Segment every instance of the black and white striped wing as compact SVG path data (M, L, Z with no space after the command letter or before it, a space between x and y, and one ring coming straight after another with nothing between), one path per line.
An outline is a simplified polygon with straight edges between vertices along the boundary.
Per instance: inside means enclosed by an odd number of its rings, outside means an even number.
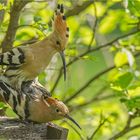
M0 54L0 65L6 65L15 66L13 65L17 66L23 64L25 61L25 55L22 49L20 48L15 48L10 51L6 52L2 54Z
M16 114L21 118L25 119L29 116L28 105L30 99L28 99L30 98L23 93L24 94L22 94L16 90L12 88L9 84L6 83L5 79L2 80L1 76L0 78L0 94L4 99L11 107Z

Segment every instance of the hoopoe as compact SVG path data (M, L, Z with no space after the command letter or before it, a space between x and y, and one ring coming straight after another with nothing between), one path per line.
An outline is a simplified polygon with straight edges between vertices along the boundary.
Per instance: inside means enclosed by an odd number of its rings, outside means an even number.
M22 82L31 81L35 79L41 72L45 70L52 58L55 53L59 52L61 56L64 68L64 78L66 78L66 68L64 52L66 46L68 41L69 33L69 28L67 27L66 18L64 14L64 10L63 5L58 4L57 9L55 12L55 15L53 25L53 30L51 34L47 37L41 41L36 43L29 46L24 46L16 48L14 48L10 51L4 53L0 55L0 64L3 65L7 65L7 69L5 70L4 75L9 78L10 81L12 86L17 89L22 86Z
M3 77L1 81L0 79L0 93L4 99L12 108L14 112L18 115L20 119L27 121L35 122L40 123L44 123L55 120L66 118L70 120L74 123L81 129L81 128L75 120L71 117L70 117L68 108L67 107L63 102L57 99L52 98L48 92L48 91L39 86L34 83L33 83L29 86L31 87L21 91L20 93L12 88L9 84L7 79L5 78L3 81ZM32 93L27 93L30 92Z

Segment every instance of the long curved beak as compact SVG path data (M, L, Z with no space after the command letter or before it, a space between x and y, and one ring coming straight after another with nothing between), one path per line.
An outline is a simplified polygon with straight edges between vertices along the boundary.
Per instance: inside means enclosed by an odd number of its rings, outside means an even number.
M65 58L64 51L60 51L60 55L63 63L64 75L64 80L66 80L66 63Z
M70 116L67 114L66 113L65 118L66 118L70 120L80 129L81 129L80 125Z

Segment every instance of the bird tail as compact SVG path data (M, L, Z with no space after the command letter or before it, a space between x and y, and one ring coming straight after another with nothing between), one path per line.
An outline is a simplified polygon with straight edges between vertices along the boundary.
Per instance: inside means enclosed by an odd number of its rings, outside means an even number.
M0 77L0 94L4 99L4 100L8 103L14 94L15 92L12 88L6 81L4 77Z
M15 113L21 118L23 117L19 114L23 114L25 111L24 112L25 101L26 101L20 93L12 88L9 83L5 77L0 77L0 94L3 98L5 102L9 104Z

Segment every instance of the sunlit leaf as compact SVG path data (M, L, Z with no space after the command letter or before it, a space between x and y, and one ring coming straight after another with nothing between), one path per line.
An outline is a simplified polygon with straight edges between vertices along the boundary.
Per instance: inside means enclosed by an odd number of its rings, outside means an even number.
M115 54L114 62L117 67L120 67L128 62L127 56L125 52L117 52L116 56Z
M78 54L77 50L73 49L69 49L71 50L66 50L65 53L66 55L71 56L76 56Z
M0 109L1 109L5 107L6 107L5 103L1 102L0 103Z
M17 118L18 117L13 111L11 108L7 108L5 114L6 112L6 115L10 117L14 117Z
M116 11L116 13L112 12L114 11L109 11L108 14L109 15L105 17L100 24L99 31L100 32L104 34L110 33L111 32L117 28L115 27L119 25L117 25L120 20L122 13L120 11Z
M123 98L119 100L127 106L129 110L132 110L134 108L138 108L136 109L140 108L140 96L137 96L129 99Z
M82 59L95 61L96 60L92 58L94 57L87 55L86 55L82 57Z
M139 9L140 5L140 1L139 0L135 0L131 1L133 0L128 0L129 4L128 2L128 8L132 14L136 16L140 16L140 10Z
M41 84L44 85L46 84L46 75L47 77L46 72L42 72L39 76L38 79Z
M0 13L1 11L1 10L5 9L5 6L4 5L0 3Z
M123 74L118 77L114 82L114 84L122 88L122 89L126 89L132 81L133 79L133 74L129 72L127 72Z

